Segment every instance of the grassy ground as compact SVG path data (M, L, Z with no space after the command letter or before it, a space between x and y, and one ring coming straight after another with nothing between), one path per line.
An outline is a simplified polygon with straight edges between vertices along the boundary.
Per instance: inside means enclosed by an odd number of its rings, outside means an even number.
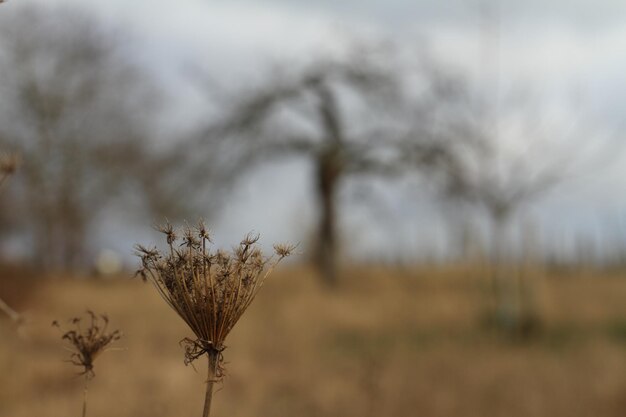
M488 308L488 287L479 269L454 268L403 270L353 268L345 272L341 289L330 294L317 286L313 274L305 268L285 267L272 277L228 339L225 357L228 375L214 397L214 416L246 417L297 416L396 416L531 417L623 416L626 409L626 275L578 273L574 276L551 276L537 283L536 303L545 320L543 333L526 343L509 341L485 325L484 315ZM145 417L201 415L206 362L196 363L197 372L184 365L179 340L191 334L148 284L126 279L104 281L59 279L31 282L11 298L26 313L27 323L18 331L6 320L0 320L0 417L68 417L80 415L83 381L64 360L68 354L61 346L58 329L50 327L52 320L73 317L88 308L109 313L113 326L123 330L125 337L116 345L125 349L106 352L95 363L96 378L90 383L88 416Z

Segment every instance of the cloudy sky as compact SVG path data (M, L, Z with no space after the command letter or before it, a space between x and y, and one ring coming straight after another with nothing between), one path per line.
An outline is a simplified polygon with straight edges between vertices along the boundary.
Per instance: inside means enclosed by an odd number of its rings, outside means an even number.
M610 140L616 155L626 142L626 2L622 0L345 0L178 0L90 0L53 0L91 7L108 20L131 31L135 55L178 94L170 113L172 122L181 124L192 115L200 99L185 81L190 65L200 65L225 85L249 84L272 63L289 63L308 58L317 52L335 48L341 38L346 36L385 37L407 46L425 45L440 59L476 77L496 79L504 87L522 85L534 92L538 103L563 124L580 126L585 135L576 141ZM626 159L618 155L613 163L595 167L566 182L532 207L529 216L541 226L547 240L572 241L583 235L613 239L626 237ZM237 191L237 201L218 223L215 231L226 240L252 229L260 231L269 240L299 239L314 226L314 202L311 198L310 167L297 161L260 170ZM384 232L396 228L394 242L411 252L446 246L445 230L436 209L420 202L420 193L401 195L389 193L388 213L398 218L395 225L388 222L363 230L367 215L355 211L344 219L347 234L364 237L361 253L375 253L396 250ZM418 221L414 216L402 218L411 212L420 213ZM38 0L11 0L13 4ZM253 214L246 208L252 206L259 208Z

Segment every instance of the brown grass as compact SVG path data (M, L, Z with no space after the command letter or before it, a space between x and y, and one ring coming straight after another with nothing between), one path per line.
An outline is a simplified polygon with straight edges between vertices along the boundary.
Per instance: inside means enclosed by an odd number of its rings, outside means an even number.
M474 271L452 268L397 271L356 267L344 272L343 285L336 294L319 288L311 270L293 266L278 271L229 336L228 371L225 382L215 394L214 415L238 417L267 416L352 416L577 417L590 416L621 417L626 406L626 278L622 275L550 276L543 283L541 307L547 322L542 334L524 345L504 339L483 324L482 315L487 310L488 281ZM82 382L62 361L57 332L49 327L50 317L64 317L87 308L108 312L127 337L119 344L129 349L100 367L91 388L90 409L94 416L138 417L183 416L195 414L202 401L194 394L207 376L182 366L181 349L176 342L187 335L188 330L151 289L137 281L125 279L105 281L48 281L31 290L31 298L23 305L28 314L28 341L10 337L13 331L6 321L0 323L0 417L75 416Z

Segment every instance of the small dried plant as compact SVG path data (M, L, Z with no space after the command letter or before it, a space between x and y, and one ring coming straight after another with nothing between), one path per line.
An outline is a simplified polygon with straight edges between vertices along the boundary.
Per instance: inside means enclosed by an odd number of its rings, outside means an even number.
M17 155L13 154L0 153L0 190L8 178L15 173L19 164L19 158ZM4 312L18 327L23 321L22 316L8 305L5 301L0 298L0 311Z
M229 253L221 250L211 251L208 246L212 242L203 221L195 227L185 227L179 240L176 230L169 223L158 228L166 237L169 248L164 254L157 249L136 245L137 255L142 259L142 268L136 273L144 279L152 282L162 297L186 323L196 335L195 339L186 338L180 341L185 350L185 364L190 364L205 354L208 358L208 376L203 417L209 417L214 383L221 380L224 373L222 352L226 348L223 341L252 302L264 281L279 261L290 255L295 247L287 245L274 245L275 255L265 257L256 244L260 236L249 234Z
M62 339L68 341L71 346L69 349L71 352L70 358L66 361L81 368L79 375L85 375L85 385L83 395L83 403L82 416L86 417L88 381L95 376L94 368L94 361L97 356L106 350L107 346L113 342L121 339L121 334L120 330L108 331L109 318L106 314L97 315L88 309L87 313L88 319L85 325L81 326L83 319L79 317L72 318L68 322L75 328L63 332ZM55 320L52 324L55 327L61 329L59 322Z

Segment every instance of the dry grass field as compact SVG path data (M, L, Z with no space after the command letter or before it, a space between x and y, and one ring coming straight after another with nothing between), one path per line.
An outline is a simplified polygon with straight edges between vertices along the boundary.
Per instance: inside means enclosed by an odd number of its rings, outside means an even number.
M488 308L488 286L480 270L453 267L407 270L352 268L344 272L342 287L331 293L319 287L312 272L304 267L282 266L270 279L228 339L225 354L227 376L214 395L213 415L235 417L310 416L367 417L371 416L472 417L623 417L626 413L626 278L621 274L552 275L541 281L538 301L545 321L542 333L529 341L511 341L489 328L483 318ZM68 319L89 310L109 313L113 327L125 333L116 350L106 351L95 363L96 378L90 382L88 416L130 417L199 416L202 409L206 359L196 363L197 372L183 364L183 351L177 342L191 333L148 284L126 278L99 280L57 278L21 282L19 291L10 291L11 277L3 270L0 289L26 315L26 323L17 330L7 319L0 320L0 417L69 417L81 415L83 378L74 376L78 370L63 361L69 354L62 346L59 330L50 326L54 319Z

